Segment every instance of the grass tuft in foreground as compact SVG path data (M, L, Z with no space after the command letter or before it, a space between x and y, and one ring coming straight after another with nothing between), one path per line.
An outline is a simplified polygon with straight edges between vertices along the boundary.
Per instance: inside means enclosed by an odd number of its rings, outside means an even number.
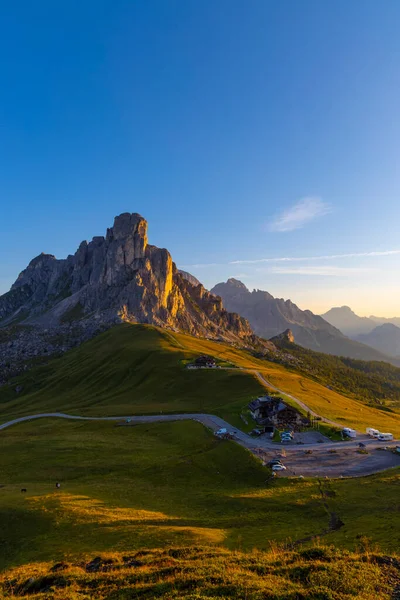
M351 553L331 547L318 545L308 549L295 551L285 550L276 546L267 551L254 551L248 554L212 547L179 547L151 550L146 549L127 554L116 553L99 556L85 556L78 562L40 563L30 564L8 571L0 577L0 598L69 599L86 599L113 600L133 598L163 598L210 599L221 598L285 600L369 600L373 598L388 600L395 598L400 585L400 563L396 558L363 552Z

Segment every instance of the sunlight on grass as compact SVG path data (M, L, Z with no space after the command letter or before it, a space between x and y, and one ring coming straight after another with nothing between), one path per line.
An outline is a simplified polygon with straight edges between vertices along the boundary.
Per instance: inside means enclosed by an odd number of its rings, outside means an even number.
M170 520L178 520L178 517L167 515L162 512L131 508L123 508L108 506L102 501L81 495L65 494L51 494L43 496L33 496L28 499L38 509L48 510L53 509L62 511L63 518L67 518L72 515L77 522L95 522L101 524L112 524L116 522L133 523L139 523L149 521L161 523Z

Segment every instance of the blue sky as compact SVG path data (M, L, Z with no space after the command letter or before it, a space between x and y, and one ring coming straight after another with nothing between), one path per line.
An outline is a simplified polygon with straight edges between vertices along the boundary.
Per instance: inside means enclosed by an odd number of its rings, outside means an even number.
M53 2L0 2L0 292L5 292L29 260L44 250L61 258L75 251L80 241L103 233L120 211L140 212L149 222L150 242L169 248L175 261L197 275L208 287L232 275L242 279L249 286L264 289L320 313L334 305L350 304L360 314L400 315L399 253L386 254L400 249L399 229L400 117L400 3L396 0L352 0L282 0L178 0ZM297 260L254 262L266 258L289 258Z

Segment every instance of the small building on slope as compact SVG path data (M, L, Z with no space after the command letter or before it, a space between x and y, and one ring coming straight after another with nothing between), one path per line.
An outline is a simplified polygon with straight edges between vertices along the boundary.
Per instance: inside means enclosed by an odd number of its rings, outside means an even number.
M287 428L298 429L309 424L308 419L304 418L296 409L286 404L281 397L269 396L262 396L250 402L248 406L251 412L252 417L259 425L268 426L272 425L277 428Z

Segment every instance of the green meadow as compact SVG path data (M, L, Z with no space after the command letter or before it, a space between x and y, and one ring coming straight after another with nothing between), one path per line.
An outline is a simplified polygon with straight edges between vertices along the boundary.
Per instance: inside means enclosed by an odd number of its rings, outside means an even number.
M80 422L44 419L13 426L1 432L2 450L0 457L0 522L1 540L0 569L37 561L58 561L101 552L128 552L144 548L172 547L186 545L214 545L234 550L270 549L271 543L304 544L313 535L343 548L356 549L364 536L384 550L397 551L400 541L400 479L398 470L358 480L279 479L271 481L269 471L251 454L232 442L219 440L197 422L160 423L132 426L120 426L114 423ZM333 512L342 520L344 527L325 535ZM55 482L61 482L61 489L56 489Z

